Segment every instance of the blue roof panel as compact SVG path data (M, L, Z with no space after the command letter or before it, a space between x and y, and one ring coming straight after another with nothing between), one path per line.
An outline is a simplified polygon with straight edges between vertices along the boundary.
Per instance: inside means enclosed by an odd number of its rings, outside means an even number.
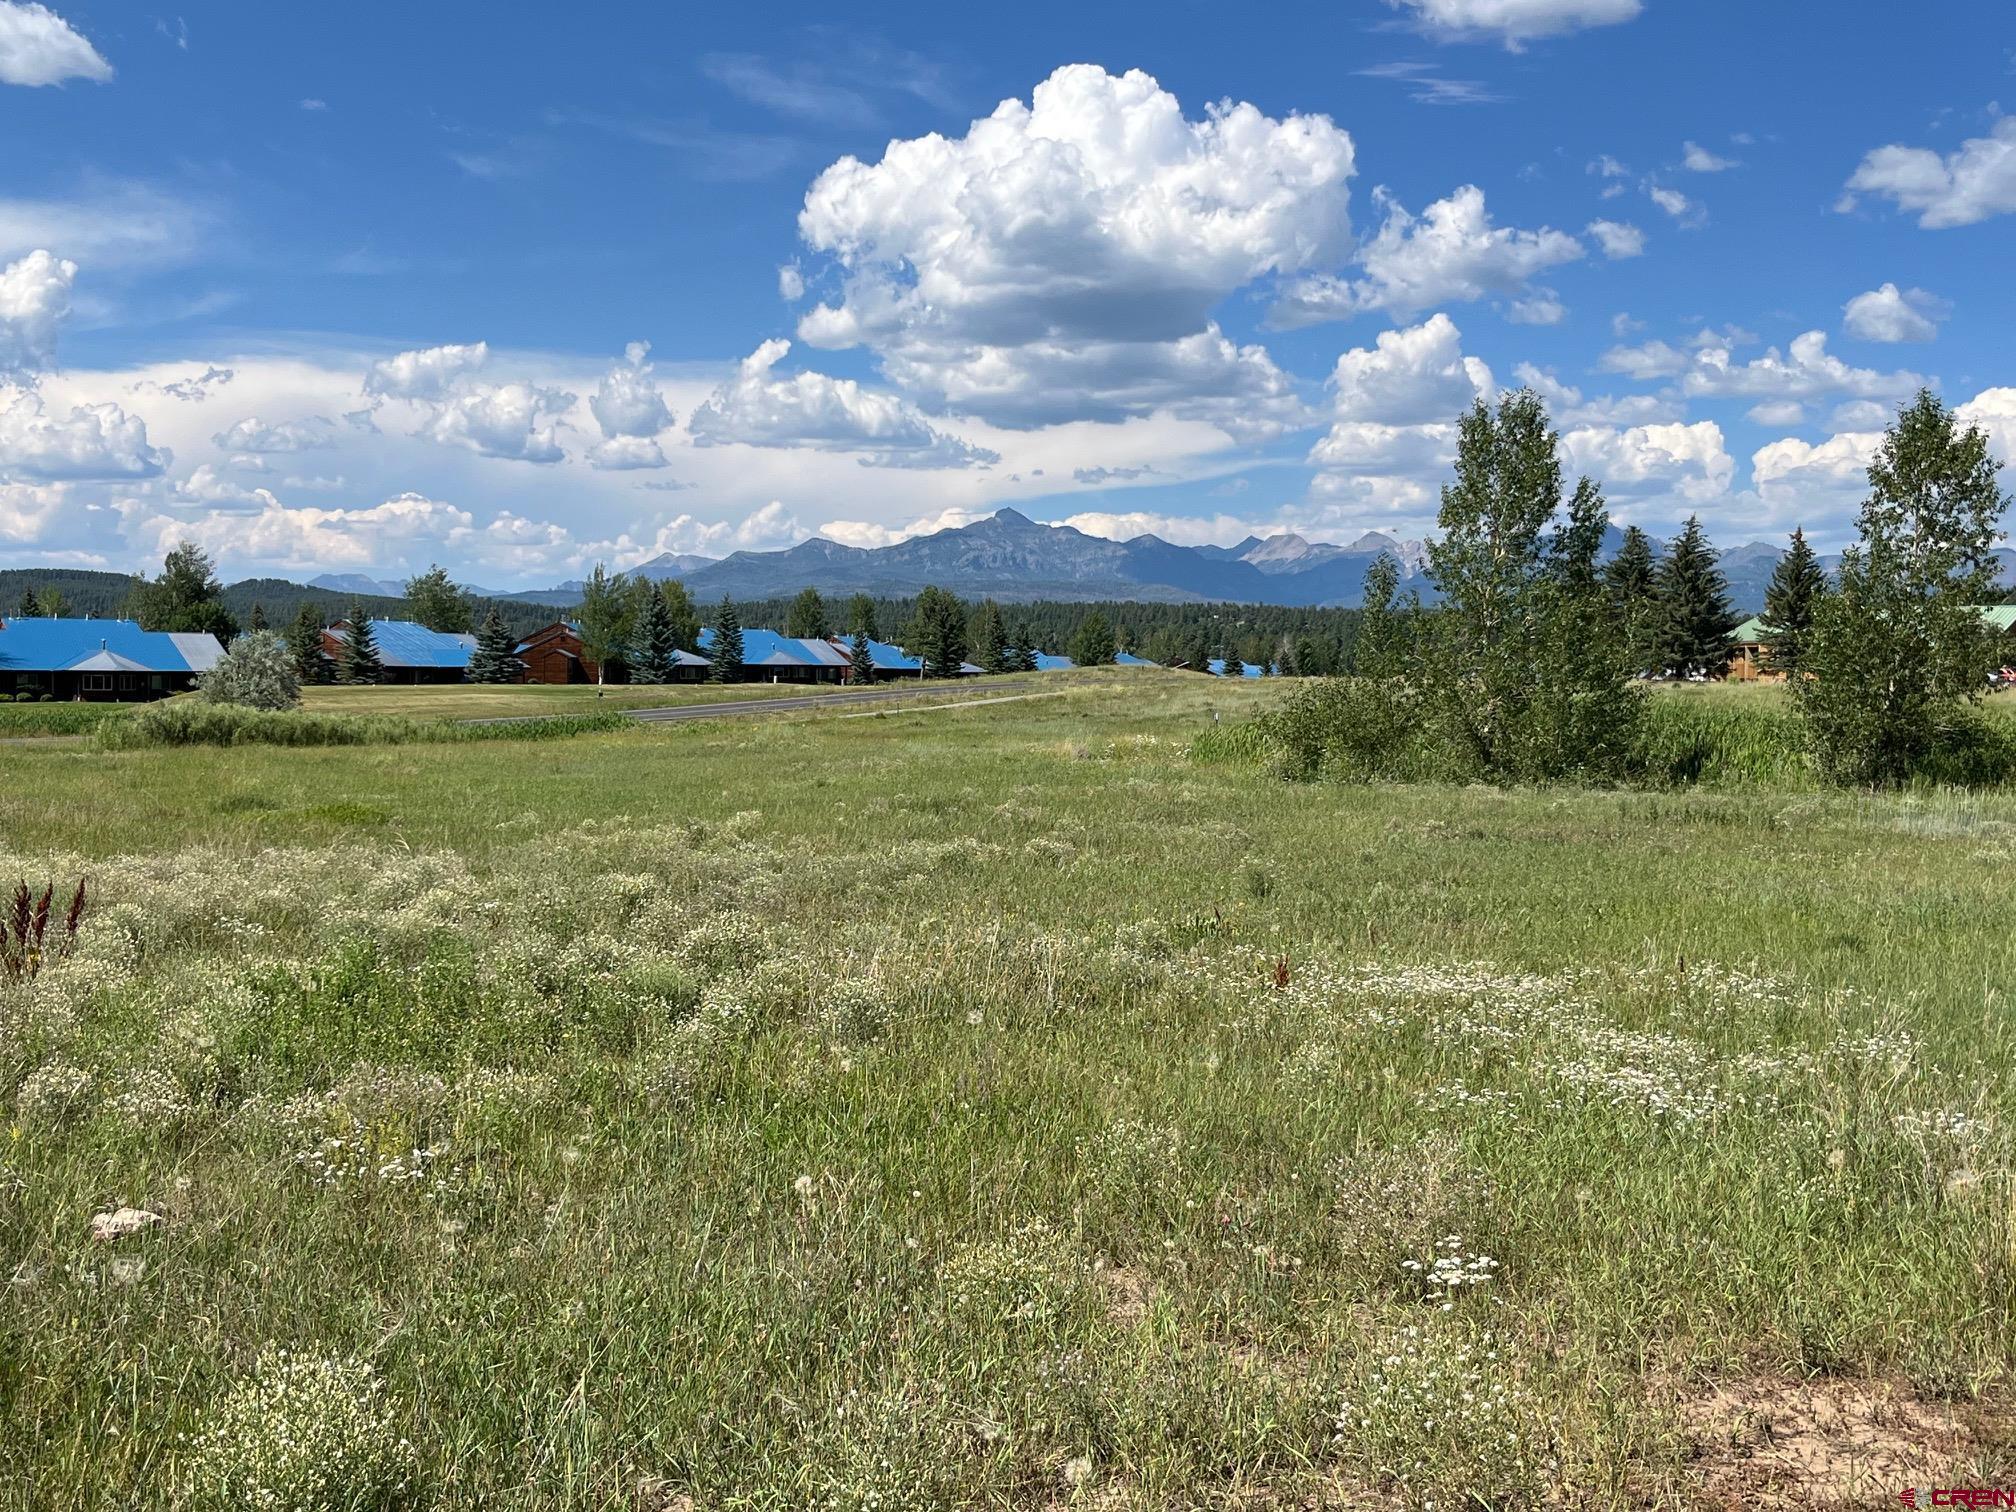
M1115 661L1116 665L1143 667L1156 667L1160 665L1151 660L1124 651L1116 654Z
M475 635L438 632L417 623L399 620L370 620L369 624L382 664L388 667L467 668L476 646ZM331 633L340 639L346 635L342 628L332 628Z
M195 661L208 666L222 650L203 656L200 641L215 645L214 636L192 637L145 631L132 620L69 618L7 618L0 622L0 670L19 672L46 672L62 670L105 652L153 672L184 673L203 669L191 662L190 648L199 649Z

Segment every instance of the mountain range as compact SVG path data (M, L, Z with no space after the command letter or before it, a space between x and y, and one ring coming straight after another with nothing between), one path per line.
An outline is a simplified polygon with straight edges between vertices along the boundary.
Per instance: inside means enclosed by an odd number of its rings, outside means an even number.
M722 559L665 553L628 571L656 580L678 577L703 606L725 595L744 600L787 597L809 586L828 596L857 593L903 598L933 584L968 598L1185 602L1245 602L1298 607L1358 607L1367 573L1381 555L1392 556L1399 568L1403 588L1432 599L1424 543L1370 531L1346 545L1311 541L1299 535L1251 536L1233 546L1180 546L1148 533L1123 542L1087 534L1070 526L1042 524L1007 507L978 522L876 548L849 547L820 537L776 551L738 551ZM1766 542L1749 542L1720 553L1733 607L1746 614L1758 611L1783 549ZM309 585L342 592L402 596L404 584L359 573L317 576ZM540 590L471 589L484 596L563 606L579 602L579 580ZM2016 551L1998 551L2004 582L2016 581ZM1623 532L1611 527L1605 555L1619 546ZM1839 558L1821 558L1830 572Z

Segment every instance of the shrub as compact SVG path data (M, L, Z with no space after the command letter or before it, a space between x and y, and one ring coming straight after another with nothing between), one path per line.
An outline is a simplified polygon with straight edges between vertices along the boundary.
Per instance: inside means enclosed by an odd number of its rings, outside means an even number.
M1433 738L1419 694L1402 680L1385 678L1338 678L1321 680L1304 688L1258 721L1269 767L1288 780L1418 781L1469 776L1452 754Z
M310 1357L270 1348L260 1354L250 1377L229 1388L211 1410L208 1424L190 1444L188 1475L189 1498L198 1506L220 1510L287 1508L295 1512L363 1512L397 1505L407 1494L414 1476L414 1447L399 1436L379 1378L364 1362Z
M283 637L271 631L255 630L238 637L223 657L199 678L199 696L208 702L271 711L294 709L300 702L298 675L293 655Z

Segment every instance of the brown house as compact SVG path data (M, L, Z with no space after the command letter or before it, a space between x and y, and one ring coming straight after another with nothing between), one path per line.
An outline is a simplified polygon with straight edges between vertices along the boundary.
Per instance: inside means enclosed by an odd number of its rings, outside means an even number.
M564 621L557 621L532 633L516 646L513 653L522 666L516 681L523 683L562 684L596 682L598 669L595 663L586 657L579 634L573 626Z

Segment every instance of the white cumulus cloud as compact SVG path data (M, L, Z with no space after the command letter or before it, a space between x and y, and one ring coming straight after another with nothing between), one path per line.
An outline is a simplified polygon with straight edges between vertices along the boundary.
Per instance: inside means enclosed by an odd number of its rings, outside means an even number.
M1348 187L1355 163L1352 139L1323 115L1272 119L1250 104L1220 102L1195 122L1149 75L1075 64L1057 70L1024 102L1010 98L962 135L894 140L876 164L845 157L824 170L809 190L798 223L804 242L834 259L843 275L839 303L820 303L799 321L799 337L817 347L869 346L892 381L931 404L1018 428L1067 419L1120 418L1162 407L1183 415L1256 414L1290 387L1260 347L1235 348L1210 320L1220 302L1254 280L1334 263L1349 245Z
M1869 193L1890 199L1903 211L1917 214L1922 229L1942 229L1967 225L2016 210L2016 115L1997 119L1986 136L1966 140L1954 152L1943 155L1932 149L1890 145L1869 151L1848 181L1849 197L1842 208L1852 208L1854 193Z
M1720 427L1712 421L1635 426L1621 429L1594 427L1573 429L1563 433L1561 446L1569 470L1599 480L1607 493L1622 497L1673 496L1694 505L1709 502L1726 494L1735 469Z
M145 422L113 403L80 404L61 416L50 412L37 389L20 385L0 385L0 478L33 482L96 479L138 479L159 475L171 459L167 450L150 446Z
M657 385L648 359L649 343L636 340L626 347L624 359L606 373L588 405L605 438L588 451L590 464L605 471L656 468L667 464L656 437L672 425L674 418Z
M790 350L790 342L774 338L761 344L693 414L689 428L697 445L740 443L764 447L797 447L860 453L863 460L877 466L963 467L999 461L998 455L935 429L914 407L895 395L808 370L780 375L774 370Z
M1643 255L1646 242L1645 234L1636 225L1603 219L1599 219L1588 224L1587 231L1598 242L1606 257L1612 260L1621 260Z
M96 48L57 13L33 0L0 0L0 83L25 86L57 85L74 78L102 82L113 78L113 69Z
M484 456L546 464L559 462L566 456L556 437L557 425L577 400L572 393L524 382L469 387L439 402L421 433L440 443L460 446Z
M340 436L336 425L325 417L313 416L270 424L255 416L248 416L212 437L213 443L223 451L247 453L287 453L333 446Z
M373 363L364 378L364 392L372 397L429 400L442 398L457 381L487 364L490 354L487 342L462 345L447 345L407 351Z
M70 312L70 297L77 269L76 263L57 257L45 249L39 249L0 269L0 371L32 371L54 365L58 328Z
M1919 288L1904 290L1891 281L1874 290L1857 295L1844 306L1844 328L1851 336L1883 343L1930 342L1937 336L1937 325L1951 312L1949 303Z
M1429 206L1418 219L1389 198L1385 222L1356 258L1365 276L1349 280L1321 274L1296 280L1287 287L1269 315L1273 324L1290 328L1347 317L1375 308L1403 318L1440 304L1481 299L1488 294L1521 295L1532 277L1548 268L1584 257L1586 251L1576 237L1547 227L1531 231L1493 225L1481 189L1468 184Z
M1739 166L1736 160L1715 153L1690 140L1683 143L1683 166L1687 171L1699 173L1719 173Z

